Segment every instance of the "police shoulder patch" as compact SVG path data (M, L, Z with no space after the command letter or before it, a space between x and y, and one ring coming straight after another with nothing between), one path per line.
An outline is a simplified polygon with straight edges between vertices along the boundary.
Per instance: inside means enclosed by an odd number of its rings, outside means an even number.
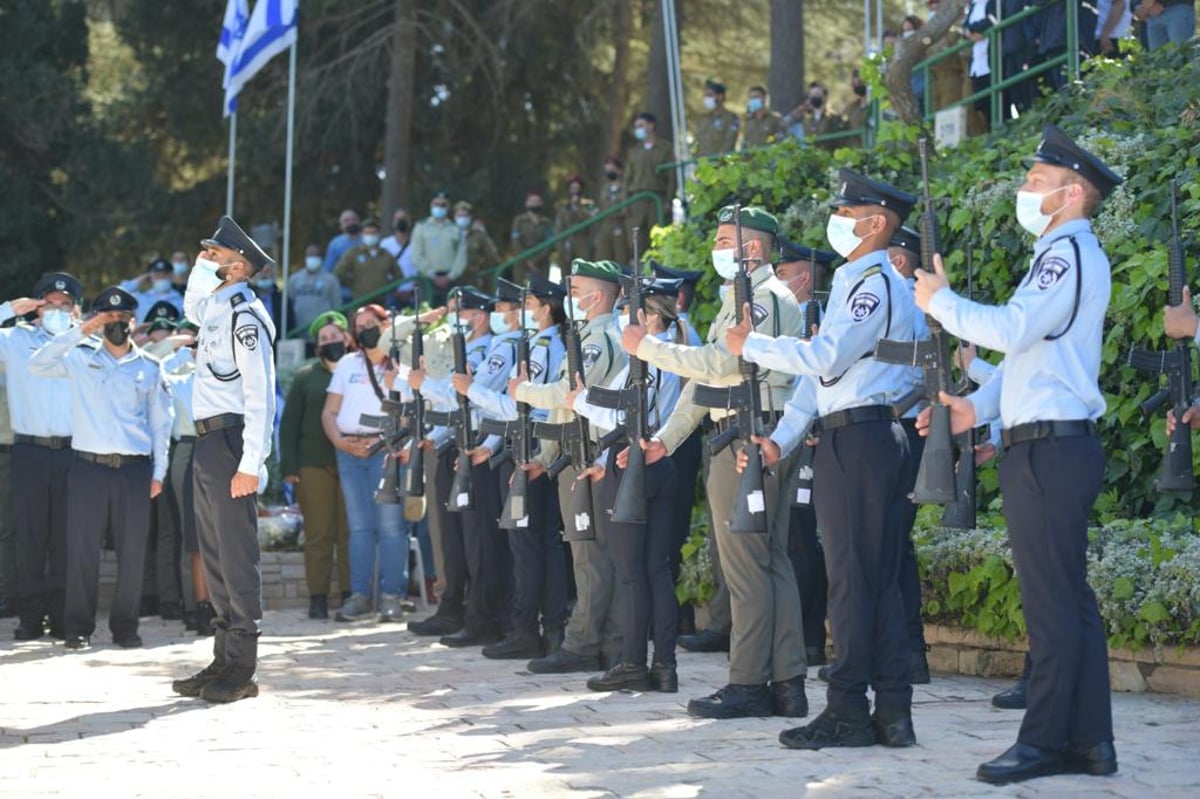
M593 344L589 344L582 347L583 362L584 370L588 369L597 362L601 354L601 349L599 345Z
M1047 290L1055 285L1071 268L1071 264L1067 259L1057 256L1049 256L1042 261L1034 278L1034 283L1039 290Z
M878 308L880 304L880 298L872 292L866 291L860 291L851 298L850 307L850 312L852 319L856 324L864 321L870 317Z
M507 364L506 358L498 354L494 354L487 360L487 370L488 374L494 374L505 368Z
M529 366L529 374L532 379L536 379L540 377L544 370L544 365L540 362L535 360L531 360Z
M770 316L768 309L762 304L756 302L752 304L752 313L753 323L755 327L760 325Z
M253 351L257 349L260 335L258 326L255 324L246 324L239 327L235 330L235 336L238 342L248 350Z

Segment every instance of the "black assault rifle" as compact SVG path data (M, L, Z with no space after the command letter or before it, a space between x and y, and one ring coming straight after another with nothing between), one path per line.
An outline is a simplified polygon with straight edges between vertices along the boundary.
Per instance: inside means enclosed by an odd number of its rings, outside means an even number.
M425 402L420 390L413 390L411 422L411 436L409 444L409 453L404 490L404 494L411 497L423 497L425 492L424 451L421 444L429 430L426 414ZM421 299L419 286L414 286L413 302L414 324L411 339L411 369L420 369L424 353L422 324L420 320L420 305Z
M975 447L977 442L976 429L972 427L955 437L958 457L955 469L955 500L944 508L941 525L948 528L971 530L976 529L976 480ZM968 245L966 252L967 298L974 299L973 275L973 249ZM964 396L971 391L973 383L964 368L954 394ZM968 341L960 340L959 348L968 346Z
M796 492L791 504L796 507L808 507L812 505L813 465L815 448L807 445L806 441L801 441L797 461ZM815 249L809 247L810 265L810 297L805 307L801 339L810 340L813 334L813 328L820 324L820 307L816 292L817 274Z

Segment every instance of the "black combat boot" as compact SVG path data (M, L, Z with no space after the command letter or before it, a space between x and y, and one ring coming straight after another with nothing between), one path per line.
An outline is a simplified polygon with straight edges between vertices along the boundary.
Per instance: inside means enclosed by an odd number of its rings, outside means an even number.
M173 681L172 688L178 694L189 697L199 697L204 686L216 679L226 666L226 642L227 632L221 625L213 629L214 638L213 655L213 661L201 671L189 677Z
M226 666L213 680L204 685L200 692L200 698L211 703L229 703L245 698L252 698L258 696L258 685L253 678L256 670L258 633L239 630L230 630L226 636Z
M308 619L328 619L328 612L327 595L323 594L314 594L310 596L310 606L308 612Z

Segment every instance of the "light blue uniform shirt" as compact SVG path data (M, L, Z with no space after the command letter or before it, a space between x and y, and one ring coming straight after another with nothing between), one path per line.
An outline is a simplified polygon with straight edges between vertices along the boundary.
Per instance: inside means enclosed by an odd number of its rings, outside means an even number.
M808 340L791 337L774 338L751 332L743 356L765 368L813 378L814 387L795 391L772 438L787 455L799 442L800 436L815 417L854 407L892 404L915 385L913 367L883 363L872 358L878 339L911 340L914 332L916 309L911 291L889 262L885 251L875 251L842 266L835 274L825 314L818 333Z
M425 379L420 390L424 398L429 400L432 409L441 412L454 411L458 409L457 393L452 384L452 375L437 379ZM465 354L468 367L473 374L477 374L489 351L493 336L488 333L475 339L467 341L465 345ZM435 426L427 437L439 446L454 437L454 431L445 426ZM478 423L478 412L472 413L473 425Z
M193 351L187 347L181 347L161 362L163 376L172 396L174 411L174 420L172 430L172 438L178 440L186 436L196 436L195 419L193 405L193 385L195 374L195 360Z
M555 325L534 334L530 341L530 371L529 378L532 382L545 384L558 375L565 355L565 348L561 339L559 326ZM474 381L467 396L479 407L484 417L502 421L516 420L517 416L516 402L507 394L507 379L517 378L519 364L513 363L502 385L493 388L478 380ZM545 421L548 417L548 411L541 409L531 409L531 419Z
M137 290L140 278L121 282L120 287L134 295L138 303L136 311L136 316L139 323L144 322L151 308L160 301L167 301L183 315L183 295L173 288L161 293L152 289L142 292Z
M153 460L153 479L162 481L166 475L173 413L170 394L162 380L160 364L136 346L118 360L97 339L86 340L81 327L76 327L46 343L30 358L29 367L33 373L46 377L69 378L72 400L73 450L95 454L148 455Z
M1110 264L1091 228L1090 220L1078 219L1063 224L1036 241L1031 267L1007 304L996 307L980 305L945 289L932 296L930 311L950 333L1006 355L992 379L969 397L975 405L977 418L989 419L998 413L1004 428L1036 421L1098 419L1107 407L1098 383L1104 319L1111 292Z
M0 329L0 358L7 370L7 393L12 429L15 434L43 437L68 437L72 435L70 386L65 380L34 375L29 368L29 361L34 352L54 337L41 327L22 323L10 328ZM10 303L0 304L0 324L14 317Z

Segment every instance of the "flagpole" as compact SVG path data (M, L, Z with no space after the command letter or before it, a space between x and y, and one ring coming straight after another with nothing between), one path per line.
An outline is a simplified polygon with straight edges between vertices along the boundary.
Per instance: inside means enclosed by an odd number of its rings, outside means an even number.
M236 149L237 112L235 108L230 116L229 129L229 146L226 199L226 215L232 218L234 213L234 185Z
M290 48L289 65L285 167L285 191L282 253L283 269L283 284L280 339L285 338L288 330L288 288L290 268L290 241L293 168L295 97L295 90L297 66L297 41L293 40Z

